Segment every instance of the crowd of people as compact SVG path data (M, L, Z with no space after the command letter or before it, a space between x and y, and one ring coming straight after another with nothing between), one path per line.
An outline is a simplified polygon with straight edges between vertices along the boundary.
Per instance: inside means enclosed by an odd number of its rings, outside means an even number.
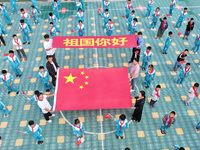
M15 0L11 0L10 2L12 7L10 13L8 12L7 7L4 3L0 3L0 10L8 26L12 26L12 22L10 18L10 14L16 13L20 15L21 18L19 24L23 39L23 42L18 38L16 34L13 34L13 41L12 39L13 48L8 54L4 54L3 61L9 61L11 67L16 76L20 78L22 76L22 72L20 69L21 61L27 61L27 56L23 48L23 44L31 44L30 34L33 34L33 32L30 19L32 18L34 25L40 25L40 18L37 16L43 12L38 8L36 0L31 0L32 4L30 8L30 16L23 7L19 11ZM135 11L131 2L131 0L128 0L125 5L125 15L123 15L128 25L127 29L131 34L136 36L137 47L134 47L132 51L132 56L129 63L132 63L130 75L131 93L135 90L136 83L140 70L139 60L142 56L142 64L141 69L145 72L145 76L143 86L148 89L151 85L151 83L156 77L156 71L153 64L150 63L152 59L152 47L148 46L141 56L140 54L144 41L142 36L142 32L137 32L138 21L135 15ZM49 34L44 35L45 42L44 40L43 46L46 51L46 57L47 61L46 66L47 72L44 66L40 65L37 77L43 84L46 92L51 92L50 76L52 79L53 89L56 85L57 73L59 66L56 59L55 50L52 45L54 36L57 36L56 32L61 32L56 23L61 21L59 14L61 10L61 0L54 0L52 3L52 12L49 12L48 20L45 23L49 22ZM152 14L154 4L154 0L150 0L148 3L147 11L145 19L152 17L152 22L149 28L155 31L158 20L160 20L160 25L157 33L156 40L161 40L165 31L170 28L170 27L167 21L167 17L172 17L176 4L176 0L171 0L169 8L169 13L165 16L160 14L160 9L158 6ZM41 114L45 118L47 122L51 123L53 121L49 118L55 116L54 111L52 111L52 107L46 98L54 96L54 94L49 95L45 95L37 90L36 89L32 98L26 97L31 102L35 101ZM192 63L186 62L186 60L189 50L185 49L177 58L173 70L176 73L178 69L180 69L180 73L176 83L176 86L182 87L183 81L189 77L191 71L190 67ZM102 0L103 7L98 9L98 13L104 20L103 29L107 36L113 35L114 23L111 19L109 12L110 4L109 0ZM77 22L78 20L77 31L79 36L84 36L86 32L84 24L84 14L85 10L84 5L84 0L75 0ZM134 111L131 119L136 122L140 122L142 117L143 107L145 103L146 99L145 91L139 91L139 95L133 98L135 99ZM19 94L19 89L16 88L13 81L14 80L14 76L6 70L2 70L2 74L0 76L0 82L3 82L8 89L8 94L13 91ZM123 133L125 129L130 127L125 114L121 114L118 119L114 118L116 125L116 130L115 134L117 139L123 139ZM31 133L38 142L38 144L43 144L42 129L31 119L28 124L28 130L23 134ZM167 134L166 130L174 124L176 112L172 111L163 117L163 122L160 129L162 134ZM84 142L83 136L85 129L83 123L81 123L79 119L75 119L73 127L74 134L77 136L79 144ZM198 97L197 90L199 86L199 83L195 83L190 89L185 104L187 107L192 102L195 96ZM161 85L157 85L151 95L150 107L151 109L155 108L155 103L159 101L161 88ZM183 40L187 40L194 27L194 18L191 18L187 24L183 39ZM173 35L172 31L169 31L162 53L163 55L167 55L169 47L171 46ZM185 7L183 11L181 11L175 27L178 30L181 26L187 15L188 9ZM3 37L9 34L5 29L1 17L0 20L0 39L5 46L7 46ZM6 118L9 116L9 111L4 102L0 98L0 109ZM198 34L195 40L194 47L190 50L197 54L200 44L200 34ZM177 150L183 150L184 148L174 144L173 148ZM198 123L196 127L196 131L200 131L200 123ZM17 51L18 56L14 55ZM200 66L200 61L198 65Z

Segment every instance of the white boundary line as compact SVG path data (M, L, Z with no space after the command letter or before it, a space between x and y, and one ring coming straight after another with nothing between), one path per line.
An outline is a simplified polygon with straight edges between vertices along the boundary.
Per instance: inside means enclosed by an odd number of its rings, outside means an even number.
M57 87L58 83L59 73L59 68L57 72L56 84L55 89L54 100L53 111L55 111L56 104L57 96L57 91L58 87L57 89L58 85Z
M101 138L102 144L101 142L102 148L102 150L104 150L104 142L103 139L104 141L103 137L104 133L103 135L103 122L102 124L103 118L101 117L103 117L102 113L102 109L99 110L100 114L100 120L101 134ZM97 47L96 49L95 47L96 55L96 60L97 70L99 68L98 59ZM93 9L94 24L95 24L95 14ZM96 31L95 26L97 25L94 25L95 36L96 36Z

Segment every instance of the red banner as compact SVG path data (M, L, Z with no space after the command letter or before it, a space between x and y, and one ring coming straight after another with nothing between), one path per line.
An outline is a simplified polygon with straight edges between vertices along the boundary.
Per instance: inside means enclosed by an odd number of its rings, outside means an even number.
M57 111L70 110L79 110L94 109L98 109L131 108L132 106L130 88L129 84L128 71L128 67L120 68L88 69L59 69L57 76L57 80L54 99L54 106L53 110Z
M133 47L137 47L137 44L135 35L121 35L119 36L54 36L53 39L53 48L118 48Z

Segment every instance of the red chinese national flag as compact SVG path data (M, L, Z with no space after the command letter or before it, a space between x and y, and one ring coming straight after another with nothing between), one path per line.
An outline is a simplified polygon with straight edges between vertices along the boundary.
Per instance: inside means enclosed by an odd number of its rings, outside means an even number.
M103 69L59 69L57 76L58 76L56 90L54 98L54 106L53 110L57 111L70 110L75 110L98 109L103 109L126 108L132 108L130 89L129 84L128 72L128 68L105 68Z

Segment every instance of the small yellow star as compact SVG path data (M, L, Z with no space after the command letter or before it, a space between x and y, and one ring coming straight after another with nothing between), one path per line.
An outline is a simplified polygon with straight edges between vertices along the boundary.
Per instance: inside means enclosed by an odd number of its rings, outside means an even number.
M80 89L83 89L83 86L81 84Z
M84 75L86 73L82 72L81 71L81 75Z
M90 77L86 76L84 77L87 79Z
M88 85L88 82L86 80L85 85Z
M66 83L70 82L74 84L74 81L73 80L78 77L73 77L71 73L70 74L68 77L66 76L63 77L67 79Z

